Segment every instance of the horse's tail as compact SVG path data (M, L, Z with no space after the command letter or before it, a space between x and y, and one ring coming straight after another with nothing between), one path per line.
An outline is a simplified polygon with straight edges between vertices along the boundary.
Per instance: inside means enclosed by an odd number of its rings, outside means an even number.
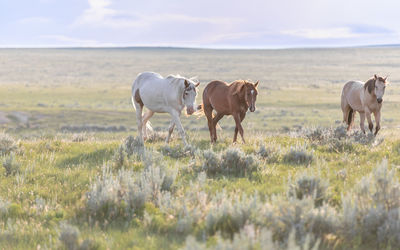
M197 118L204 116L203 104L199 104L196 108L196 110L194 114Z
M348 125L350 126L353 122L353 116L354 118L353 113L354 111L351 107L348 112L347 121L347 125Z
M131 101L134 109L136 112L136 108L134 102L134 98L132 94L131 99Z

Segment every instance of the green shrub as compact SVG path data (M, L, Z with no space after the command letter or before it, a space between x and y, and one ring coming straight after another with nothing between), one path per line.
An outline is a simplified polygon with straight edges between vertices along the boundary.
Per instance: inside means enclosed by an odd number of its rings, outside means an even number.
M319 178L311 175L303 174L297 178L294 182L289 184L288 196L296 198L300 200L307 197L311 197L314 200L315 206L321 206L323 202L326 198L325 196L326 190L328 185Z
M2 164L5 170L5 174L6 176L15 175L15 174L20 173L20 163L16 162L15 157L14 159L14 154L11 154L4 159Z
M258 170L258 161L256 157L252 155L246 155L244 152L237 148L232 148L224 151L218 154L210 150L203 151L203 162L201 170L207 172L207 175L212 176L216 174L223 174L237 176L247 176L253 172Z
M14 139L10 136L7 134L3 133L0 133L0 155L3 155L8 154L16 150L17 148L17 146Z
M283 161L290 164L303 165L310 165L313 160L314 156L313 152L311 152L307 151L305 144L304 146L299 146L291 147L289 151L283 156Z

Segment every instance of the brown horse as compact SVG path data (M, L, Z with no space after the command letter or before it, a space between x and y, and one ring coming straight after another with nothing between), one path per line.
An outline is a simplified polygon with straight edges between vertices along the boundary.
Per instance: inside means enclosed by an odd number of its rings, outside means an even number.
M257 90L258 80L255 84L247 81L239 80L233 82L230 84L220 81L212 81L206 86L203 92L203 109L208 121L208 125L210 133L211 142L216 142L217 139L216 126L219 120L226 115L232 115L235 121L236 125L233 142L236 142L237 138L237 133L239 132L245 144L241 123L245 117L248 108L252 112L254 112L256 108L255 104L258 92ZM212 112L215 108L216 114L214 118Z

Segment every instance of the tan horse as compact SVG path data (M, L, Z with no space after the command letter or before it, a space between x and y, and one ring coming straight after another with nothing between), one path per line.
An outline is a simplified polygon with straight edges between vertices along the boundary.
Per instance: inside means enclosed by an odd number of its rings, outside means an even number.
M230 84L220 81L212 81L206 86L203 92L203 109L208 121L208 125L210 133L211 142L216 142L217 138L216 129L216 125L221 118L226 115L232 115L235 121L236 125L233 142L236 142L237 138L237 133L239 132L244 143L245 143L243 132L244 133L241 123L245 117L248 108L252 112L254 112L256 108L255 104L258 92L257 90L258 80L255 84L247 81L239 80ZM212 113L214 109L217 112L214 118Z
M368 121L370 131L373 132L373 124L371 118L371 113L374 114L376 125L375 135L377 134L380 128L381 109L386 85L387 85L387 76L386 78L375 76L364 83L357 81L351 81L346 83L343 88L341 98L341 106L343 113L343 121L347 123L348 127L347 130L350 130L354 121L356 110L360 115L360 127L363 133L365 134L364 122L366 117Z

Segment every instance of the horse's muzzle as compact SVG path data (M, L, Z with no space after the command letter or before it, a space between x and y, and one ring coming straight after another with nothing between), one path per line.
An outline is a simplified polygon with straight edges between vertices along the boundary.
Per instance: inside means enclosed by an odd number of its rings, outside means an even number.
M254 112L256 108L254 107L256 106L252 106L249 108L250 112Z
M186 111L188 115L192 115L195 111L193 107L187 107Z
M377 98L377 101L379 104L382 103L383 99L381 98Z

